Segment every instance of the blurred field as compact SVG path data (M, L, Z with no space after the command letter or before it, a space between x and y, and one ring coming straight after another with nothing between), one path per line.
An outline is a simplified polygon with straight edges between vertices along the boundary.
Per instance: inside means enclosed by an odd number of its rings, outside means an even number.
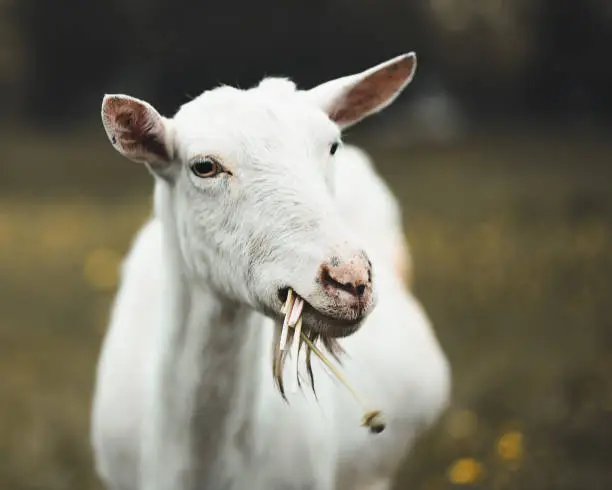
M404 203L406 227L416 266L416 292L427 308L454 368L455 405L439 426L425 436L402 472L398 489L439 490L450 488L569 490L612 489L612 253L612 141L598 136L560 132L535 135L526 131L521 134L483 135L453 146L381 151L381 142L366 145L379 160L379 167ZM78 134L55 136L6 132L0 139L0 314L0 490L96 490L88 443L88 414L95 362L116 280L116 268L136 229L149 214L149 178L145 171L115 155L98 127L91 133L86 127Z

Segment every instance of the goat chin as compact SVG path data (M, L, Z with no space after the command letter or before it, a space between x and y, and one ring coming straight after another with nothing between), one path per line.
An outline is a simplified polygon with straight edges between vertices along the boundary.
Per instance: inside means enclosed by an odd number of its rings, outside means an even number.
M313 332L323 337L336 338L341 338L350 336L357 332L363 324L365 319L362 315L357 319L346 319L327 317L308 305L304 308L303 316L304 328Z

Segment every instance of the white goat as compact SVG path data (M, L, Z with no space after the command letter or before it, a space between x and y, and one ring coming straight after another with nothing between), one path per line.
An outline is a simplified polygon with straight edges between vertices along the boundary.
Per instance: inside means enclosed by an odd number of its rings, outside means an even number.
M320 490L387 489L417 434L436 420L448 402L451 371L421 306L403 285L395 261L405 253L399 209L395 199L359 149L339 147L341 130L389 105L412 79L417 59L410 52L360 73L337 79L303 92L285 79L266 79L252 90L218 87L183 105L173 119L163 118L149 103L123 95L105 95L102 106L102 122L113 145L123 156L146 165L155 179L154 216L140 231L123 265L121 282L99 362L93 408L92 435L97 471L111 490L305 489ZM303 328L341 338L345 352L342 370L384 414L388 428L376 436L360 426L361 410L316 359L313 363L317 399L307 390L287 393L287 403L280 396L272 379L272 340L279 323L283 291L290 287L304 299Z

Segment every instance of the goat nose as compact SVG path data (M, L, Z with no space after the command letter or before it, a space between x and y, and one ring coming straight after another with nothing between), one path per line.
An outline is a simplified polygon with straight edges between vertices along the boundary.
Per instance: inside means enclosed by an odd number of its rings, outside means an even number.
M343 262L337 257L333 257L321 266L320 277L321 284L330 293L335 293L343 291L358 298L363 297L371 289L372 279L372 269L371 264L364 254L360 254L349 260Z

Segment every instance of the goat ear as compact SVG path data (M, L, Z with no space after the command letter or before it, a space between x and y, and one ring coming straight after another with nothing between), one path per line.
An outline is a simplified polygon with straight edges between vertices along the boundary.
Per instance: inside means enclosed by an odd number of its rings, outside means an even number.
M346 128L379 111L391 104L412 79L417 65L415 52L410 52L389 60L360 73L347 76L330 81L317 86L307 91L307 95L328 114L331 120L335 121L341 128Z
M172 148L169 142L169 122L164 118L147 102L125 95L105 95L102 104L102 122L108 137L116 150L129 159L136 162L145 163L155 166L169 162L172 158Z

